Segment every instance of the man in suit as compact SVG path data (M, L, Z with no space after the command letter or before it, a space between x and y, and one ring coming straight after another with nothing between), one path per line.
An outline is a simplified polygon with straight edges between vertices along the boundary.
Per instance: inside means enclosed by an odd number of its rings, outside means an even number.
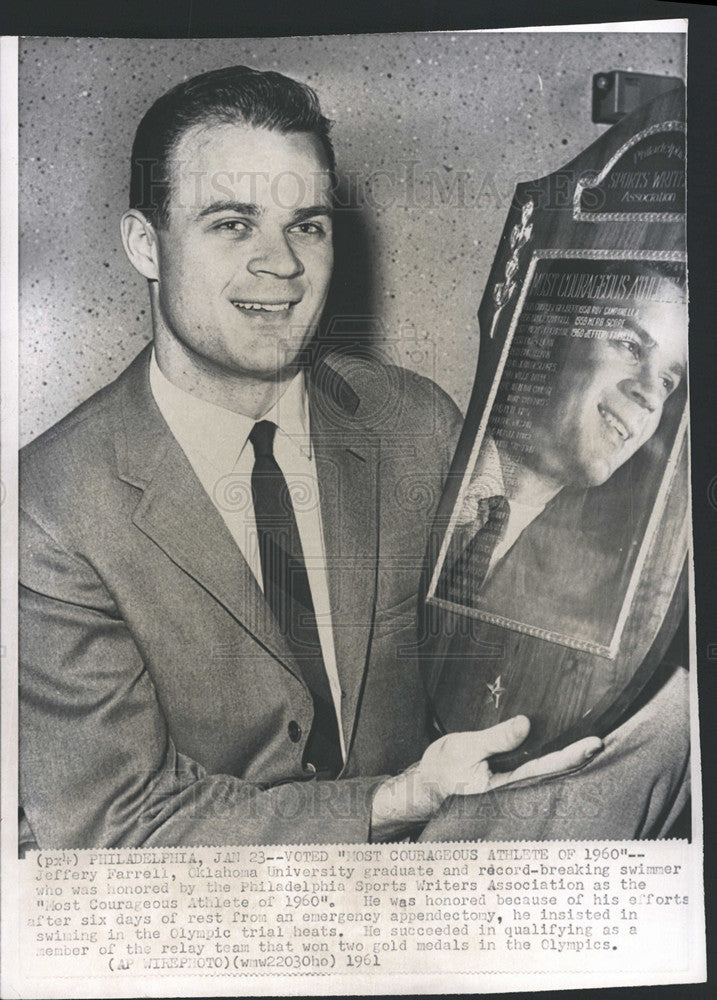
M622 298L624 316L617 325L596 331L580 327L553 337L550 366L555 371L544 395L533 398L519 391L521 380L531 380L531 336L519 338L517 377L504 378L462 500L438 592L451 602L517 623L609 647L685 404L687 325L684 277L677 277L672 262L647 262L642 267L654 290L650 300ZM519 420L525 423L528 412L529 439L511 433Z
M429 526L448 468L460 418L455 406L433 383L401 370L340 355L306 367L306 357L326 298L332 267L332 147L314 92L282 76L237 67L208 73L180 85L154 103L139 126L133 149L130 209L121 220L124 246L132 266L148 281L155 341L115 380L25 449L22 458L20 753L21 844L60 847L362 841L385 838L422 825L454 793L482 792L509 779L491 775L485 758L522 742L528 722L520 718L481 733L457 734L430 744L426 702L414 656L416 590ZM575 767L601 746L589 739L516 775ZM416 503L407 488L419 468L427 499Z

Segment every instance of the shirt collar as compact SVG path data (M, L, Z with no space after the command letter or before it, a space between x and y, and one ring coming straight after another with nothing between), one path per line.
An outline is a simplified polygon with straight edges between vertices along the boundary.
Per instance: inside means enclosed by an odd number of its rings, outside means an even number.
M311 458L311 446L309 408L305 374L300 371L291 381L284 392L270 409L261 419L274 422L278 428L278 433L282 434L307 457Z
M233 469L245 447L255 421L250 417L211 403L175 385L161 372L153 350L150 365L150 382L151 390L159 409L173 434L185 451L200 456L221 472ZM262 418L276 423L280 433L307 457L311 458L311 448L308 397L303 372L299 372L289 384L283 394Z
M457 521L459 525L471 523L481 518L483 502L494 496L505 496L505 484L498 449L491 435L486 434L481 445L471 477L470 482L461 500L461 506Z

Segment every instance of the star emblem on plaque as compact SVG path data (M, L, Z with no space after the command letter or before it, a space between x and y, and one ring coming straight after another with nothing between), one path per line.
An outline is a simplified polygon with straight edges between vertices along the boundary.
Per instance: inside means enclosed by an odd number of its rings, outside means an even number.
M496 710L498 710L501 696L506 690L501 685L501 676L499 675L493 683L487 683L491 699L492 699Z

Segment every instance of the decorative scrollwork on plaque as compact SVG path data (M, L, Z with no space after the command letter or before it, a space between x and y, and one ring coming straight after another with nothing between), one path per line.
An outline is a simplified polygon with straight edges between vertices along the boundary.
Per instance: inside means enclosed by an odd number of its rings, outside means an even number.
M520 223L513 226L510 235L510 241L511 253L505 265L505 276L504 281L495 283L493 289L493 300L495 308L489 336L493 338L500 313L515 293L517 286L515 278L520 264L520 252L532 237L533 225L531 221L534 209L534 203L532 199L528 199L522 207Z

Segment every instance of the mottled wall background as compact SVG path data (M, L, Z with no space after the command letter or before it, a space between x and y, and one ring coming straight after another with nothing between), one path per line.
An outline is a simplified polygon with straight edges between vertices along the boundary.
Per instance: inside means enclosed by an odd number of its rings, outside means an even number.
M341 218L334 308L358 318L338 324L345 334L369 330L393 359L437 379L464 409L472 386L477 353L477 309L516 182L550 174L605 131L590 121L591 74L600 70L620 69L684 76L684 36L662 34L426 33L250 40L26 39L20 43L21 438L28 441L120 372L151 336L146 287L124 258L117 222L127 203L129 152L136 124L150 103L173 84L202 71L236 63L280 70L317 88L324 112L335 120L334 139L346 195L354 207Z

